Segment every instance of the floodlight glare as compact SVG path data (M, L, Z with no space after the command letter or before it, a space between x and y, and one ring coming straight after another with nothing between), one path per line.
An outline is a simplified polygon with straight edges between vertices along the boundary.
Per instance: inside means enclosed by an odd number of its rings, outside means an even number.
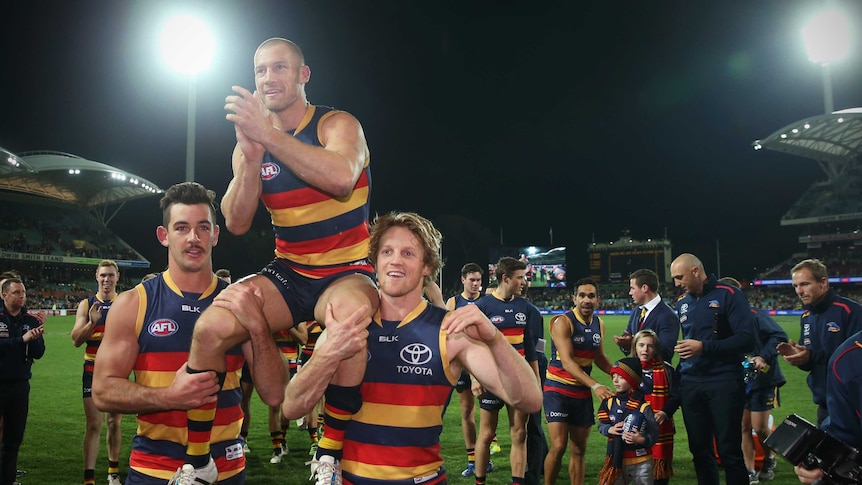
M814 63L821 64L828 64L846 57L850 48L850 26L846 17L838 9L828 9L816 15L802 31L803 37L805 42L809 60Z
M198 19L189 15L182 15L170 18L163 28L160 45L162 54L167 63L175 70L189 75L193 75L207 68L212 60L214 52L214 39L212 34L204 23Z

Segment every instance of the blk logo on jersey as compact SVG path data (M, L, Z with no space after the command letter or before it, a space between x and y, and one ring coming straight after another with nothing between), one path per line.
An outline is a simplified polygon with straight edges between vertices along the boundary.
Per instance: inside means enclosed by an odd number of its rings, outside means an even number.
M149 323L147 330L149 334L155 337L167 337L176 333L179 329L177 323L170 319L160 319Z
M182 306L181 304L181 309L183 312L200 313L201 313L201 311L200 307L183 304Z
M280 167L276 164L271 162L267 162L262 164L261 169L261 176L262 180L270 180L274 178L278 175L280 171Z

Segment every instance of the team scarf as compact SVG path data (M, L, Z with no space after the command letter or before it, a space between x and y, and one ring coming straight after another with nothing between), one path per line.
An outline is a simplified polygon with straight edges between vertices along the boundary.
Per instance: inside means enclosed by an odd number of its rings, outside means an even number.
M604 463L598 475L599 479L599 485L612 485L616 483L623 470L623 459L625 454L623 449L624 443L622 436L609 435ZM599 410L598 417L600 421L610 422L610 415L622 406L622 400L625 399L624 411L620 419L624 419L633 411L638 410L643 411L646 400L643 393L637 389L630 391L623 391L608 399Z
M675 427L671 416L659 425L659 438L652 448L654 464L654 480L669 479L673 474L672 462L673 456L673 437L675 433ZM669 380L664 362L656 356L652 362L641 362L644 371L652 370L653 380L653 389L651 393L645 395L646 401L649 402L655 412L662 410L669 399Z

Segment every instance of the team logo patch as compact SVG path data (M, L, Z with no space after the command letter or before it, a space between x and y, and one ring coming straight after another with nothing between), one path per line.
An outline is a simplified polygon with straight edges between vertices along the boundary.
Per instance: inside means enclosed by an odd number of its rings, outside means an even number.
M167 337L176 333L179 328L177 323L170 319L160 319L150 323L147 328L149 334L155 337Z
M432 351L427 345L420 343L412 343L402 348L400 352L400 358L406 363L412 365L421 365L430 361L432 357Z
M719 302L716 300L712 300L710 301L709 302L709 308L718 308L719 306Z
M280 167L276 164L271 162L267 162L262 164L261 169L261 180L270 180L274 178L278 175L280 171Z
M830 322L826 324L827 331L834 333L840 332L841 330L840 326L835 322Z

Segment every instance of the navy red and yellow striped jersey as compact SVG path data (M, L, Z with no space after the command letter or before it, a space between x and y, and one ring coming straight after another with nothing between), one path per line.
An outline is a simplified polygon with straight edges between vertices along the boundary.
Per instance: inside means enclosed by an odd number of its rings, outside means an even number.
M342 465L344 482L348 484L367 485L381 481L392 482L407 480L425 485L432 485L445 480L445 474L436 475L443 464L439 440L442 429L442 417L457 379L450 373L445 332L441 332L440 326L446 310L429 305L424 300L401 322L381 321L379 313L368 327L368 363L361 387L362 407L352 418L345 431Z
M551 320L550 326L553 331L553 325L568 325L572 332L571 341L573 349L573 359L588 376L591 372L593 361L602 341L601 320L597 315L593 314L590 322L585 322L578 312L570 311ZM548 366L544 388L544 392L555 392L568 397L585 399L592 397L591 388L581 383L564 368L556 347L552 342L551 358Z
M304 323L307 327L307 338L306 343L302 346L301 353L306 360L313 354L314 348L323 330L317 321L308 321Z
M370 158L366 163L350 195L343 199L337 199L325 192L304 182L283 163L267 152L264 157L261 169L262 189L262 200L270 214L275 236L275 256L290 261L290 266L299 273L312 278L321 278L339 271L326 269L336 267L362 260L367 257L370 237L368 223L371 183ZM302 121L292 135L305 144L322 147L319 131L323 121L330 116L341 112L328 107L309 105ZM374 271L369 266L364 270Z
M526 339L528 316L530 312L530 304L526 299L514 296L507 300L501 300L496 293L492 293L476 300L475 304L501 332L515 349L530 362L537 362L537 354L534 346L526 345Z
M147 387L168 387L173 380L176 372L188 359L193 330L200 313L210 306L214 298L227 284L213 275L211 284L203 294L183 293L172 280L168 270L134 288L140 298L136 323L139 351L133 370L136 382ZM170 479L179 467L183 466L188 438L188 418L186 410L172 410L137 415L138 430L133 440L129 466L141 473L158 478ZM243 416L240 406L241 394L239 379L244 360L241 347L237 346L228 351L226 356L227 372L224 384L218 395L217 407L211 441L212 456L219 471L219 481L232 477L244 469L245 461L238 438Z
M86 348L84 358L84 371L92 373L97 352L102 340L105 329L105 324L108 311L110 308L113 300L103 300L96 295L87 298L87 303L86 308L82 310L87 313L91 307L97 302L102 303L101 312L101 317L98 324L95 324L90 335L86 342Z

